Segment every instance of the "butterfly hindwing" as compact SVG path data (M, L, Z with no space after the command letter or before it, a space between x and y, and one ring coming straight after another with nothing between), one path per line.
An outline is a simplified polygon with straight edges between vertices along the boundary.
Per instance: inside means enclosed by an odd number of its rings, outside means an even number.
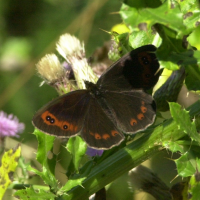
M89 106L87 114L86 113L83 129L81 132L82 137L90 147L101 149L108 149L119 144L124 138L124 136L119 130L114 123L113 124L112 118L108 117L110 115L104 107L104 105L100 104L99 103L97 99L93 98L90 102L90 106Z
M81 130L83 126L84 120L85 115L86 115L89 104L91 97L87 90L77 90L62 96L50 102L40 109L34 116L32 121L34 126L40 130L51 135L55 135L61 137L69 137L77 135Z
M132 90L128 91L124 91L120 92L112 91L105 93L105 96L106 102L108 106L112 112L113 117L116 121L117 127L126 133L134 133L145 129L154 122L155 117L156 109L155 103L151 95L148 94L141 90Z

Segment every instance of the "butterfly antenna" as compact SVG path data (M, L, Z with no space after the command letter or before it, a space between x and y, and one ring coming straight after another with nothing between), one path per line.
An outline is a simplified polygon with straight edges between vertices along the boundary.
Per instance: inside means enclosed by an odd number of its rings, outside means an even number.
M160 71L161 70L163 70L163 68L159 68L154 75L156 76Z
M109 33L107 34L111 34L112 33L103 29L100 28L98 28L104 32Z

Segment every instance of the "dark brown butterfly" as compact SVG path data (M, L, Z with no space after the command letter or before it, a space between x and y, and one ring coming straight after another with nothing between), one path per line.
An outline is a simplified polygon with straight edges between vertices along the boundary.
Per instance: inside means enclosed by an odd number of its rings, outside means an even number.
M33 125L38 129L48 134L60 137L72 137L80 134L85 141L90 147L98 149L109 149L119 144L123 141L124 137L123 133L133 134L137 132L145 129L154 122L156 110L156 106L152 96L146 93L145 90L152 88L157 82L159 77L159 73L155 74L160 67L155 54L156 48L152 45L146 45L131 51L116 62L99 78L96 84L88 81L84 81L87 89L74 91L59 97L42 107L33 117Z

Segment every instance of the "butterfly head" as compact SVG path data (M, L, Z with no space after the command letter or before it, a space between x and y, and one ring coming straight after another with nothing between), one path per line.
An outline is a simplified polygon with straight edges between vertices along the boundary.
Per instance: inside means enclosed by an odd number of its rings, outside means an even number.
M84 81L86 88L90 93L93 97L98 98L99 97L101 93L97 85L89 81L85 80Z

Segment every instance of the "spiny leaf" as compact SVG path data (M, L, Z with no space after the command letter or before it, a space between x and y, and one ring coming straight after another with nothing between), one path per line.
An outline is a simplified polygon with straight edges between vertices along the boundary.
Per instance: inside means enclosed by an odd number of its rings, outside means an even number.
M37 159L42 165L42 172L39 171L29 166L29 168L28 169L33 172L40 176L46 184L50 186L53 191L56 192L58 189L58 184L54 174L56 163L56 159L54 155L53 158L51 161L49 161L48 156L49 151L52 149L55 137L53 136L48 135L41 132L36 129L35 130L34 134L35 134L38 140L38 150L36 156L37 154Z
M198 145L196 149L196 146L192 146L187 149L185 149L185 153L178 159L175 162L177 166L178 173L180 176L185 177L192 176L199 168L200 170L200 158L199 147Z
M28 188L25 189L21 190L20 190L16 192L15 193L14 195L19 198L21 199L19 200L34 200L38 199L53 200L55 199L56 195L52 193L51 192L46 190L38 189L37 190L32 187Z
M87 147L86 143L85 143L81 137L77 136L78 137L74 137L70 138L67 144L67 149L70 153L72 156L73 163L76 171L78 171L80 162L81 162L81 160L85 154Z
M195 168L192 162L194 162L194 158L191 158L191 157L190 153L187 152L178 159L175 162L177 166L178 174L183 177L186 177L190 176L194 174L196 169Z
M176 122L178 126L178 128L188 134L191 138L191 139L197 141L200 145L200 135L197 133L195 123L190 121L189 111L184 110L186 109L181 109L181 106L179 104L175 103L169 103L170 107L171 114L173 118Z
M66 184L58 191L58 194L62 194L67 192L71 190L73 188L79 185L81 186L83 181L87 178L85 177L80 177L82 178L72 179L68 180Z
M35 128L34 134L36 135L38 142L38 150L36 156L37 154L37 159L42 165L47 159L47 157L50 150L52 149L54 140L55 140L55 136L50 136L52 135L45 134L40 131L36 129Z
M176 142L170 141L165 141L164 143L163 141L163 146L167 149L171 150L169 151L176 153L174 152L179 152L184 153L184 146L179 144L175 141Z

